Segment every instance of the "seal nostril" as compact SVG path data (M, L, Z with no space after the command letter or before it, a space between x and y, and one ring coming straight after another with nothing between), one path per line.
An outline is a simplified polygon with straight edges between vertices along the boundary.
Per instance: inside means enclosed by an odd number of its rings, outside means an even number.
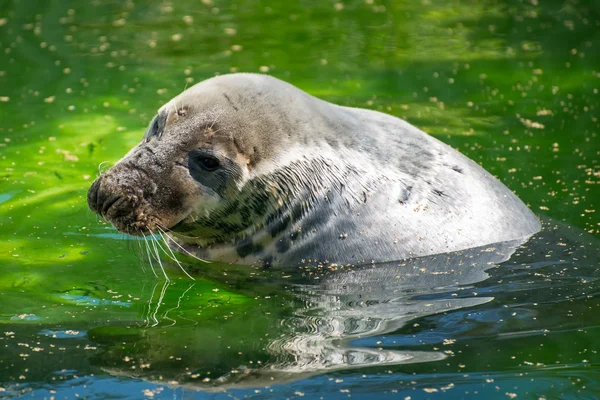
M99 204L100 204L99 199L99 186L100 188L99 180L95 180L97 181L94 181L88 192L87 197L88 205L92 211L96 212L97 213L98 212Z
M105 216L112 206L124 196L122 196L117 194L113 194L106 199L102 206L101 215Z

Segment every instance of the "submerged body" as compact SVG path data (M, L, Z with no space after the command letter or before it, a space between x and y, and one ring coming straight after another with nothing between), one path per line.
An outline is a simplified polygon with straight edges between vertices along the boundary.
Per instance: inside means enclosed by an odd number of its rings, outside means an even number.
M121 231L132 234L168 233L174 249L188 251L204 259L234 263L290 266L318 262L353 264L390 261L449 252L512 240L524 240L540 229L540 223L530 210L507 188L478 165L455 150L400 119L374 111L338 106L313 97L289 84L265 75L233 74L209 79L187 90L162 107L148 129L143 141L94 183L88 195L89 206Z

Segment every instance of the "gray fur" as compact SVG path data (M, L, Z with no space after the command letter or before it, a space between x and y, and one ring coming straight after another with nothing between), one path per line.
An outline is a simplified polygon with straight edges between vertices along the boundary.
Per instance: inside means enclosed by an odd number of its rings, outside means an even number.
M286 83L266 75L232 74L209 79L192 87L163 106L140 144L93 184L88 197L91 208L104 216L122 231L134 234L146 234L160 227L171 230L172 238L191 251L215 261L285 265L326 262L355 264L395 260L461 250L509 240L524 240L540 229L540 222L513 193L478 165L453 149L398 118L369 110L342 107L317 99ZM214 154L221 162L221 170L203 173L191 165L190 154L198 149Z

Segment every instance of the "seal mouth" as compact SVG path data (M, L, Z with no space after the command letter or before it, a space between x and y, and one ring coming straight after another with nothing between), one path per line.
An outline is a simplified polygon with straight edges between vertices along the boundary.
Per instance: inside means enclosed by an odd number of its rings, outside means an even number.
M135 236L142 236L154 234L159 228L162 229L161 219L156 217L151 211L151 206L137 194L111 190L111 186L98 179L92 185L88 193L87 199L90 209L112 225L120 232Z
M194 219L189 217L192 215L192 212L189 212L175 223L168 228L163 228L164 230L173 232L174 233L184 234L191 231L194 227L193 222L194 224Z

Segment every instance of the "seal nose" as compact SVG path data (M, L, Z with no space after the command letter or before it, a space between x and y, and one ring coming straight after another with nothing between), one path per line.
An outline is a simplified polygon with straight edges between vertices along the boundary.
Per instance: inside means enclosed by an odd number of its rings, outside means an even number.
M87 198L90 209L94 212L106 218L108 212L111 208L113 206L126 197L123 194L111 192L103 189L101 185L101 178L98 178L92 185L88 192Z
M95 213L99 214L99 208L101 203L99 198L100 192L100 179L96 179L88 191L87 196L87 200L89 208Z

